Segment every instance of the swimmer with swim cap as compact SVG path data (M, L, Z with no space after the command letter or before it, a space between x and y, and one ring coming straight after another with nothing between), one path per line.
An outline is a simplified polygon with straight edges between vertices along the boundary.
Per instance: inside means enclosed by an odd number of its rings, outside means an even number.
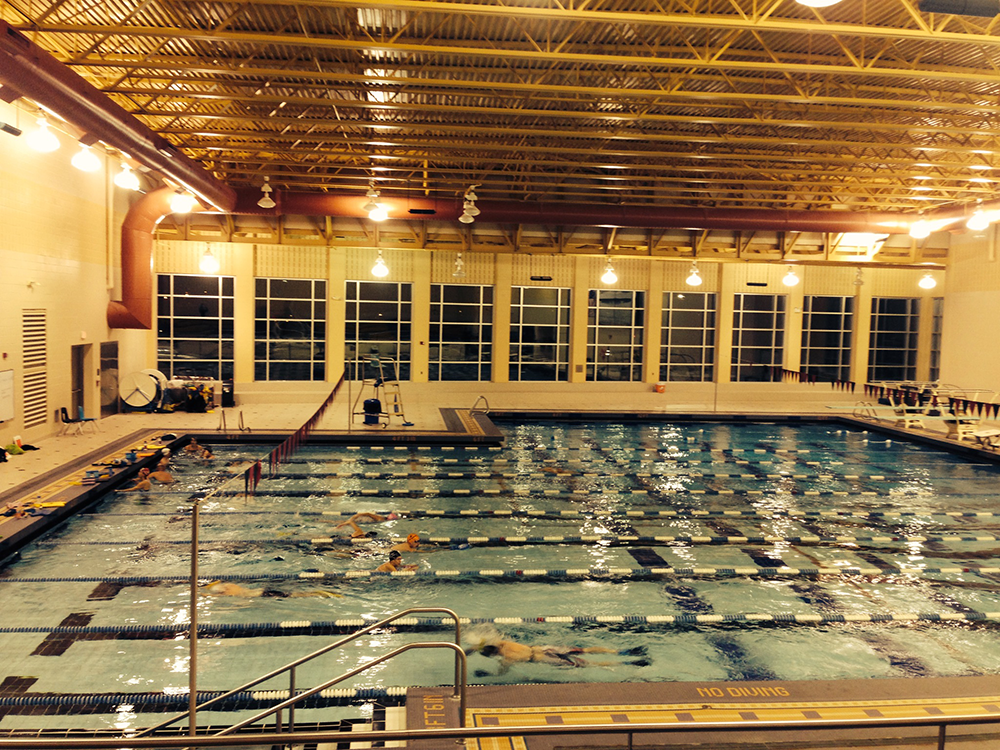
M419 535L415 533L411 533L407 535L405 542L399 543L390 547L390 551L396 551L401 553L406 552L414 552L418 550L420 539Z

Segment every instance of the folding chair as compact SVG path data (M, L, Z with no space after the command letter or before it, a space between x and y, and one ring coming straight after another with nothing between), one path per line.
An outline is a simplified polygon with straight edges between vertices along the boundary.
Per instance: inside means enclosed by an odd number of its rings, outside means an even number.
M82 431L82 427L88 425L92 427L95 432L99 430L99 427L96 419L85 417L83 407L82 405L78 407L78 420L81 424L81 433Z
M67 433L78 434L82 434L82 422L78 419L71 419L69 416L66 408L64 407L60 408L61 415L61 421L63 426L59 434Z

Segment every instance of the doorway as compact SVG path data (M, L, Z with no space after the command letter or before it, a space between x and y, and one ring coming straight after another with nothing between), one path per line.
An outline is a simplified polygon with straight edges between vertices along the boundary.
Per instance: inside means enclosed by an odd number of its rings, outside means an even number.
M86 406L85 399L86 380L85 375L86 370L85 366L90 347L89 343L86 345L75 345L71 347L71 397L70 414L71 418L76 418Z

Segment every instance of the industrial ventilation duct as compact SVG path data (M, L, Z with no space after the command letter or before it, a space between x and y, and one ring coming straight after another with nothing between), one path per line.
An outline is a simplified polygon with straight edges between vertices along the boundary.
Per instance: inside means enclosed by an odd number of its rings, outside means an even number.
M1000 14L1000 0L922 0L919 4L919 11L926 13L932 13L984 17L993 17Z

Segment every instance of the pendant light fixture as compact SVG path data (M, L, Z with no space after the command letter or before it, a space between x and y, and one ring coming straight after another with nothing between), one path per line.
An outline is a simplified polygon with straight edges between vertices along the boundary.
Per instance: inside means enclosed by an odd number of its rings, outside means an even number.
M696 261L693 261L690 270L689 275L686 280L686 284L690 286L700 286L703 282Z
M376 260L371 270L372 275L382 279L387 276L389 272L389 270L383 258L381 249L380 249Z
M609 259L605 268L604 274L602 275L601 280L604 283L610 285L617 283L618 277L615 271L611 260Z
M140 187L140 183L138 177L129 165L122 161L121 165L122 171L116 175L114 181L116 186L129 190L138 191Z
M264 176L264 183L261 188L263 194L256 204L261 208L266 209L271 209L275 207L276 203L271 196L271 193L273 189L269 184L269 176Z
M85 144L81 144L81 149L73 157L71 161L72 166L84 172L94 172L100 169L101 165L100 159L93 151L91 146Z
M206 243L206 249L199 262L199 267L203 274L217 274L220 269L220 264L218 260L211 251L210 243Z
M792 287L797 286L800 280L793 267L789 265L788 270L782 281L784 285L788 287Z
M36 127L27 133L26 140L30 148L41 153L47 153L55 151L61 146L58 137L50 130L48 122L44 115L39 115L36 121Z

